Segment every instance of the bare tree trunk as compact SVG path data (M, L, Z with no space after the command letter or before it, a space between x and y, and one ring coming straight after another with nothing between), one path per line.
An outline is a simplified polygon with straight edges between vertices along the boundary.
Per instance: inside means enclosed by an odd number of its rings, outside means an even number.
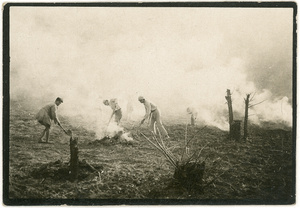
M245 110L244 125L244 139L246 140L248 136L248 114L249 104L249 100L250 94L247 94L246 97L247 98L243 100L245 100Z
M227 101L229 113L229 135L231 135L232 130L233 116L232 103L230 90L228 88L227 91L227 96L225 96L225 97Z
M70 167L71 177L73 181L78 179L78 168L79 164L78 151L78 138L74 138L72 135L70 138Z

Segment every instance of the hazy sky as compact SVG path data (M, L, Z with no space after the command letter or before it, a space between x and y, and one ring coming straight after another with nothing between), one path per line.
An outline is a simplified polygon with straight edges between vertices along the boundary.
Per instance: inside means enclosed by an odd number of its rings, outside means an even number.
M204 120L222 125L224 119L221 115L226 111L225 98L226 89L231 89L236 111L243 112L243 99L247 93L256 93L256 101L268 100L255 110L258 118L283 120L290 122L291 117L292 79L292 59L293 9L287 8L141 8L63 7L11 7L10 17L11 97L15 98L23 94L36 99L47 101L59 95L65 98L67 107L74 101L86 106L82 99L88 100L90 105L96 106L95 99L117 97L125 103L130 97L141 112L144 108L136 100L139 95L143 95L159 105L163 112L182 113L187 106L192 105L199 109ZM273 115L267 115L265 111L266 106L273 110Z

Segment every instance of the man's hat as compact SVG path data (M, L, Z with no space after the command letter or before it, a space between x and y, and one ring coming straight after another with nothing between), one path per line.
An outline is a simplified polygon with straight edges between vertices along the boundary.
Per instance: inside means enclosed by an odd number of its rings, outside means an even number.
M139 101L144 100L146 99L142 96L139 96L138 99Z
M61 101L59 102L63 103L63 99L59 97L58 98L57 96L56 101Z

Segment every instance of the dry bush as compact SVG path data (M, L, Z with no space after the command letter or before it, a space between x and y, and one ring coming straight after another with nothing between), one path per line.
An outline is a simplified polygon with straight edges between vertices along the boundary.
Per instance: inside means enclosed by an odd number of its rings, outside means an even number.
M202 150L208 145L204 145L202 148L194 150L190 154L190 143L203 128L198 131L189 139L187 137L187 124L186 126L184 140L185 142L184 147L181 147L181 155L175 155L172 150L176 147L168 147L162 137L158 129L157 130L159 133L157 137L153 132L151 137L147 136L143 133L140 133L146 140L162 153L167 160L175 169L173 177L177 183L181 186L190 190L197 189L202 191L205 186L203 182L203 178L205 170L205 162L206 158L202 160L201 154Z

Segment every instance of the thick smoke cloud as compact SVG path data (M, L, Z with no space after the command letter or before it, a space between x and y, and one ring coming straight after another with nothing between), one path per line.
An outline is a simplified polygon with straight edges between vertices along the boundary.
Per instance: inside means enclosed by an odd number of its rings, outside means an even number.
M254 122L269 121L283 122L291 126L292 114L291 102L292 70L292 9L285 9L175 8L75 8L11 7L10 43L11 67L10 92L12 100L22 97L34 99L38 109L41 105L52 101L58 96L63 97L65 101L61 107L61 113L70 117L81 116L88 126L102 132L112 110L102 104L102 99L118 98L121 106L125 111L128 101L134 106L133 118L138 120L143 116L144 108L137 100L138 95L142 95L157 104L161 110L165 122L178 122L187 117L186 108L192 106L198 110L199 122L217 126L223 129L228 128L227 117L227 107L224 97L228 88L232 91L234 109L237 117L242 117L244 110L244 99L247 93L255 94L255 102L266 101L250 110L253 115L249 118Z

